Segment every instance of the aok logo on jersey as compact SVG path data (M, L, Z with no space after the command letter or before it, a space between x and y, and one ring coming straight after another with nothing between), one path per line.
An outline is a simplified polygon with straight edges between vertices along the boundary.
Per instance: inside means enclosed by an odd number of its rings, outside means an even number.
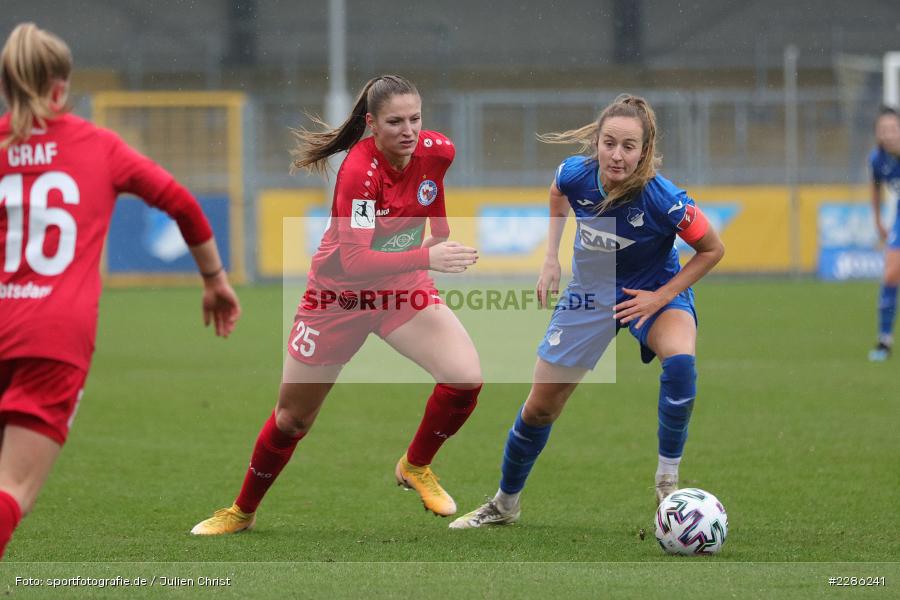
M413 247L417 247L421 243L424 224L422 226L401 231L391 235L374 239L371 248L382 252L401 252Z
M595 229L579 221L579 236L583 248L587 250L605 252L615 252L623 249L635 243L634 241L611 233Z

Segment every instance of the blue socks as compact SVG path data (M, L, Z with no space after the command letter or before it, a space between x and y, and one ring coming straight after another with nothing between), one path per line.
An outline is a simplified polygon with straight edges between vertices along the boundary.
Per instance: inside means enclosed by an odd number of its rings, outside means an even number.
M672 356L662 361L662 373L660 377L660 388L658 408L659 428L658 426L659 455L668 458L678 458L682 456L696 392L696 381L695 356L681 354Z
M515 422L509 433L504 452L500 490L507 494L518 494L524 488L525 482L535 462L548 440L552 425L540 426L532 426L525 423L522 418L520 409Z
M882 284L879 297L878 309L879 313L879 338L881 342L887 339L891 339L896 314L897 296L898 286L889 286Z
M659 429L659 456L675 460L682 456L696 393L696 373L694 356L682 354L669 357L662 362L662 370L658 409ZM549 438L552 426L530 426L523 421L520 409L515 422L509 433L504 451L500 492L509 496L517 496L523 488L533 466Z

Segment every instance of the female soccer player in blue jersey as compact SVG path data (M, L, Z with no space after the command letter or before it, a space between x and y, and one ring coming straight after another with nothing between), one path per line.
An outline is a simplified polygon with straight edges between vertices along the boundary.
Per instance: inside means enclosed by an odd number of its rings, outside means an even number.
M519 498L529 473L549 437L550 429L583 375L594 367L619 328L626 328L639 340L644 363L658 355L662 366L658 410L659 461L656 476L657 503L678 487L678 472L696 391L695 351L696 317L691 286L707 273L724 255L724 245L689 195L655 172L660 161L656 153L656 120L651 106L641 97L622 95L603 110L597 121L576 130L542 136L543 141L553 143L580 143L589 156L574 156L563 161L550 188L550 220L547 256L536 286L542 304L558 287L561 271L557 253L566 218L572 208L578 225L573 258L573 278L561 297L540 346L531 390L509 433L502 463L502 476L497 494L484 505L452 522L450 528L461 529L515 522L520 517ZM682 269L674 245L677 234L697 251Z
M893 329L896 312L897 290L900 283L900 218L895 218L892 230L888 232L881 219L882 183L892 189L897 199L897 216L900 217L900 115L895 108L884 106L880 109L875 128L877 146L870 155L870 162L872 174L872 199L875 224L880 240L886 243L884 258L885 262L883 281L880 292L878 305L879 319L879 331L876 345L869 355L869 360L878 362L886 360L890 355L893 344Z

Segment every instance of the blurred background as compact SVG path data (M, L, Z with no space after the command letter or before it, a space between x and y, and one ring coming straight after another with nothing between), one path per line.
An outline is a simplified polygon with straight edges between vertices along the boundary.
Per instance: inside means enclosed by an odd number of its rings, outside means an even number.
M73 110L119 132L127 141L168 168L201 198L238 280L265 280L304 273L328 209L328 184L320 177L289 173L290 128L310 124L308 115L319 115L335 125L344 118L359 87L380 73L401 73L416 82L423 97L424 126L450 135L457 147L457 158L446 179L450 214L477 218L520 218L517 233L536 242L530 248L515 247L533 259L522 262L529 275L539 266L545 225L533 218L546 203L546 188L558 163L576 149L538 144L534 133L570 129L590 122L609 100L623 92L643 94L656 109L661 133L662 173L694 196L721 231L730 251L718 272L816 274L824 278L878 277L882 268L869 206L867 156L873 145L873 122L879 103L896 99L900 89L890 53L900 50L900 9L895 1L663 0L480 1L476 0L402 2L237 0L176 1L84 0L77 2L4 0L0 23L4 32L29 19L67 40L75 57ZM191 272L191 263L171 222L137 202L121 201L114 220L104 269L112 282L149 281ZM284 244L284 218L301 216L309 225ZM483 247L477 227L460 235ZM490 252L482 268L491 272Z

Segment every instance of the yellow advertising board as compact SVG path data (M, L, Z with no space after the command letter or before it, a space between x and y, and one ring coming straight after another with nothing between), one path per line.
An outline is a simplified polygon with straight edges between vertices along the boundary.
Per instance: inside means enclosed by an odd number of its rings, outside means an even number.
M447 190L447 207L453 239L480 249L478 272L487 274L535 275L543 262L546 240L548 190L544 188L459 188ZM707 186L690 188L689 192L719 232L726 247L726 256L716 270L720 273L786 273L792 271L792 245L791 194L786 186ZM258 200L258 273L264 277L296 276L305 274L330 209L323 202L323 191L318 189L288 190L262 190ZM867 202L866 186L800 186L797 191L798 271L815 271L817 256L817 217L820 204L828 202ZM284 240L282 220L287 217L305 217L316 222L302 231L294 229L290 239ZM574 220L570 219L561 245L560 260L564 266L570 263ZM679 241L679 247L689 256L689 250Z

